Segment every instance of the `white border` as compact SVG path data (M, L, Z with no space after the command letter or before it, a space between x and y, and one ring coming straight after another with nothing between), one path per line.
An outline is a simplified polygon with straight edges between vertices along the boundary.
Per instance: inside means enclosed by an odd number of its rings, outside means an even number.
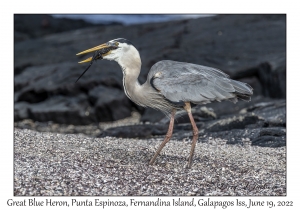
M1 156L1 196L0 209L12 209L6 205L6 200L13 197L13 107L13 13L44 13L48 14L69 13L131 13L178 13L182 14L189 13L214 14L247 13L287 13L287 96L287 156L288 160L287 183L287 197L251 197L256 200L271 199L274 201L281 200L294 200L294 207L299 206L299 200L297 195L299 191L299 180L298 175L299 171L299 143L300 139L297 130L299 130L299 85L299 48L299 17L296 1L273 1L269 0L265 1L258 0L244 1L237 0L233 1L160 1L156 0L146 1L123 1L119 0L109 1L98 0L78 1L38 1L29 0L25 1L15 1L7 2L1 6L1 34L0 38L1 44L1 89L0 87L2 97L1 104ZM214 200L223 200L234 199L230 197L213 197ZM51 197L57 200L62 200L71 199L70 197ZM127 199L134 198L141 200L148 199L147 197L127 197ZM26 197L17 197L17 199L22 199ZM162 209L166 207L160 207L156 209ZM95 197L88 197L89 200ZM165 199L172 199L170 196ZM114 197L116 200L121 198ZM245 196L240 199L246 199ZM37 199L45 199L41 197Z

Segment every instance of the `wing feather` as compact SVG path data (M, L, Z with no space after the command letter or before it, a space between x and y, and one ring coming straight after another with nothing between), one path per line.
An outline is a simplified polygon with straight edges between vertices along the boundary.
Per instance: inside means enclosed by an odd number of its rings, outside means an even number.
M233 80L231 80L227 74L218 69L194 64L172 61L160 61L152 67L148 75L148 80L155 89L159 90L164 97L173 102L189 101L195 103L207 103L216 100L218 101L228 99L235 102L237 97L243 99L249 99L252 94L252 88L248 84Z

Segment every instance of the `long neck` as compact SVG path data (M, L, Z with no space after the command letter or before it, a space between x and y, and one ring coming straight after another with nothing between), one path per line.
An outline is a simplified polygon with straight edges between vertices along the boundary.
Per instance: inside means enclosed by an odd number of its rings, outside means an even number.
M147 81L142 85L138 82L138 78L140 73L141 67L141 60L138 51L134 48L136 50L131 50L127 56L120 56L117 61L121 67L123 71L123 84L125 93L130 100L141 106L150 107L161 110L165 113L169 113L173 108L173 107L169 102L164 99L162 95L157 92Z
M125 93L129 99L138 104L142 105L140 99L143 98L142 91L141 92L142 87L138 80L141 68L141 61L140 56L137 50L134 50L130 55L124 56L123 56L117 60L117 61L121 67L123 72L123 84Z

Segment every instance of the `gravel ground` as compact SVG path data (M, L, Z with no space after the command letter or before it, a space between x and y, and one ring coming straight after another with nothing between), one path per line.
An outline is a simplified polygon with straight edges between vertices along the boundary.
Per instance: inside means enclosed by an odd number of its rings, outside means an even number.
M243 146L226 144L226 140L210 138L207 143L198 143L196 147L193 165L191 169L185 168L191 144L190 139L184 139L180 141L171 140L162 151L154 166L149 166L148 163L162 140L161 136L145 140L133 139L121 139L108 137L102 138L94 138L79 134L62 134L15 128L14 149L14 195L69 195L157 195L191 195L195 196L202 195L286 195L286 147L274 148L251 146L249 140L245 139Z
M130 125L141 124L140 121L141 116L137 111L136 113L135 111L131 113L131 116L126 118L111 122L102 122L93 124L85 125L78 125L60 124L52 122L42 122L34 121L30 119L25 119L21 121L18 121L14 122L14 126L18 128L35 130L37 131L44 132L48 132L63 133L67 134L72 133L72 134L77 133L81 133L85 134L89 136L95 137L102 133L105 130L109 128L121 126Z

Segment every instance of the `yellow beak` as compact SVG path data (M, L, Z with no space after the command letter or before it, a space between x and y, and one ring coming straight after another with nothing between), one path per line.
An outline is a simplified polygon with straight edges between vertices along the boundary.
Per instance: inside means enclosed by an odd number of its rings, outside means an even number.
M81 52L76 54L76 55L80 55L92 52L103 49L109 47L107 44L102 44L98 46L97 46ZM92 60L92 57L90 57L84 60L77 63L84 63L88 62Z
M79 63L83 63L90 62L92 59L92 57L90 57L82 61L78 62Z

